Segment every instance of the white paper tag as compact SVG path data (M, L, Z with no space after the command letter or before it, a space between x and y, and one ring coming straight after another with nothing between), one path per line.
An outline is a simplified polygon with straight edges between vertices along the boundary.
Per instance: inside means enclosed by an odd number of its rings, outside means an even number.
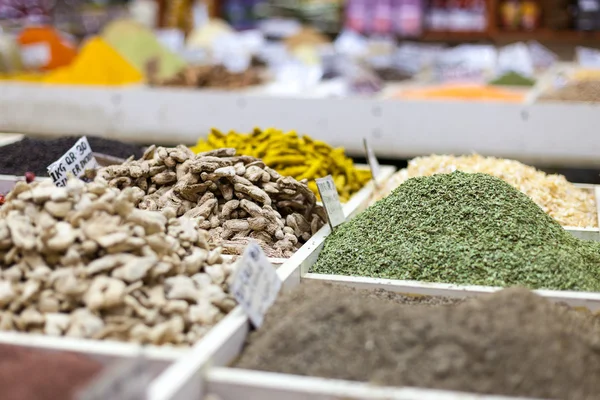
M369 166L371 170L372 176L373 181L377 184L376 178L378 177L380 170L380 165L377 159L373 150L369 144L367 139L365 138L363 141L365 151Z
M329 224L332 230L337 226L338 226L345 222L345 216L343 210L335 184L331 175L329 175L323 178L319 178L315 179L322 202L327 214Z
M238 303L244 308L252 323L257 328L261 326L266 313L276 299L282 283L275 269L268 260L261 247L255 242L251 242L245 250L241 260L233 282L230 289Z
M68 175L70 173L77 177L79 177L83 175L87 169L93 169L98 167L98 164L93 155L91 147L86 137L84 136L77 141L74 146L67 151L62 157L47 167L48 173L52 178L54 182L57 186L65 186L67 181Z
M23 63L26 68L34 69L39 68L45 65L49 62L51 55L50 48L48 44L44 43L37 43L33 44L26 45L21 48L21 56Z
M151 379L145 365L147 361L142 358L135 358L137 359L123 361L105 371L87 387L81 391L77 397L77 400L142 400L146 399L146 391Z

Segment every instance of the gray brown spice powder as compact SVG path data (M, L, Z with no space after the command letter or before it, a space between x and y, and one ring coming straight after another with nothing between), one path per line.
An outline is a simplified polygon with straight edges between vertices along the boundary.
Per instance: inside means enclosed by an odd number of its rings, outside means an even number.
M390 194L332 233L327 239L312 272L473 285L503 286L521 285L527 287L566 290L600 291L600 244L576 239L543 211L529 198L502 180L485 174L471 174L458 172L409 179Z
M600 398L600 322L598 318L548 301L525 289L513 288L448 306L405 305L398 295L391 295L391 299L358 291L349 291L336 287L305 283L280 297L268 313L264 325L250 336L249 342L236 366L242 368L301 375L369 382L380 385L409 386L503 395L558 399L583 400Z

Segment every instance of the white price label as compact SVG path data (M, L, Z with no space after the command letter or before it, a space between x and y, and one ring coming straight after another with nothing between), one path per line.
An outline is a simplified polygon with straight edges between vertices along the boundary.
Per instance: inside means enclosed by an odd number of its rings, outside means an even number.
M151 378L145 366L146 361L142 358L137 358L133 360L128 360L121 362L104 372L88 386L81 391L77 397L77 400L144 400L146 397L146 390L151 380Z
M336 187L332 177L329 175L323 178L317 178L316 181L317 187L327 214L329 224L332 230L337 226L341 225L345 221L345 217Z
M243 307L255 327L261 326L266 313L275 300L281 287L282 283L274 268L268 260L260 246L255 242L251 242L245 250L241 260L233 282L230 289L238 303Z
M47 167L48 172L57 186L65 186L68 178L68 173L72 174L76 177L81 177L87 169L93 169L98 167L98 164L93 155L91 147L86 137L82 137L76 142L74 146L67 151L62 157Z
M41 67L47 64L51 58L51 54L49 45L45 43L37 43L33 44L26 45L21 48L21 56L23 63L26 68L31 68L36 69Z
M373 181L377 184L377 178L379 174L380 170L380 165L377 159L373 150L370 146L366 137L363 141L365 151L369 166L371 170L372 176Z

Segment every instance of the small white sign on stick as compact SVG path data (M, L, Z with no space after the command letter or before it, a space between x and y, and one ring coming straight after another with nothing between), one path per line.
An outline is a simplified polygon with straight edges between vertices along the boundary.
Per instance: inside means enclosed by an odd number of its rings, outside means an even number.
M317 178L316 181L317 186L320 196L328 217L329 224L332 230L337 226L341 225L345 220L345 216L343 210L335 184L331 175L329 175L323 178Z
M373 150L369 144L367 139L364 137L363 142L366 156L369 166L371 170L373 182L374 182L376 187L378 186L377 178L380 172L380 165L377 159Z
M261 326L266 313L277 297L282 283L275 269L268 260L261 247L255 242L250 242L243 254L237 271L230 289L238 303L242 306L248 315L253 325L257 328Z
M57 186L65 186L66 184L69 173L77 177L81 177L87 169L93 169L98 167L98 164L93 155L91 147L86 137L84 136L77 141L74 146L69 149L63 156L49 166L47 168L49 174Z

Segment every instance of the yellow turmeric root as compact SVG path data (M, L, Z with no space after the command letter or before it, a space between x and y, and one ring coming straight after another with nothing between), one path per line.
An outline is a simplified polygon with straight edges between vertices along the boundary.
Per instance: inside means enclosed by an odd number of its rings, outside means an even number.
M314 180L328 175L332 175L342 202L348 201L351 196L362 188L372 177L369 169L356 168L352 160L344 155L344 148L333 148L324 142L313 139L306 135L300 136L294 131L286 132L273 128L263 130L256 128L252 133L246 134L231 131L225 134L213 128L207 138L199 140L196 146L190 148L196 153L203 152L219 148L235 148L238 154L247 155L260 158L269 166L285 176L291 176L298 180L307 179L309 188L318 196L317 186Z

